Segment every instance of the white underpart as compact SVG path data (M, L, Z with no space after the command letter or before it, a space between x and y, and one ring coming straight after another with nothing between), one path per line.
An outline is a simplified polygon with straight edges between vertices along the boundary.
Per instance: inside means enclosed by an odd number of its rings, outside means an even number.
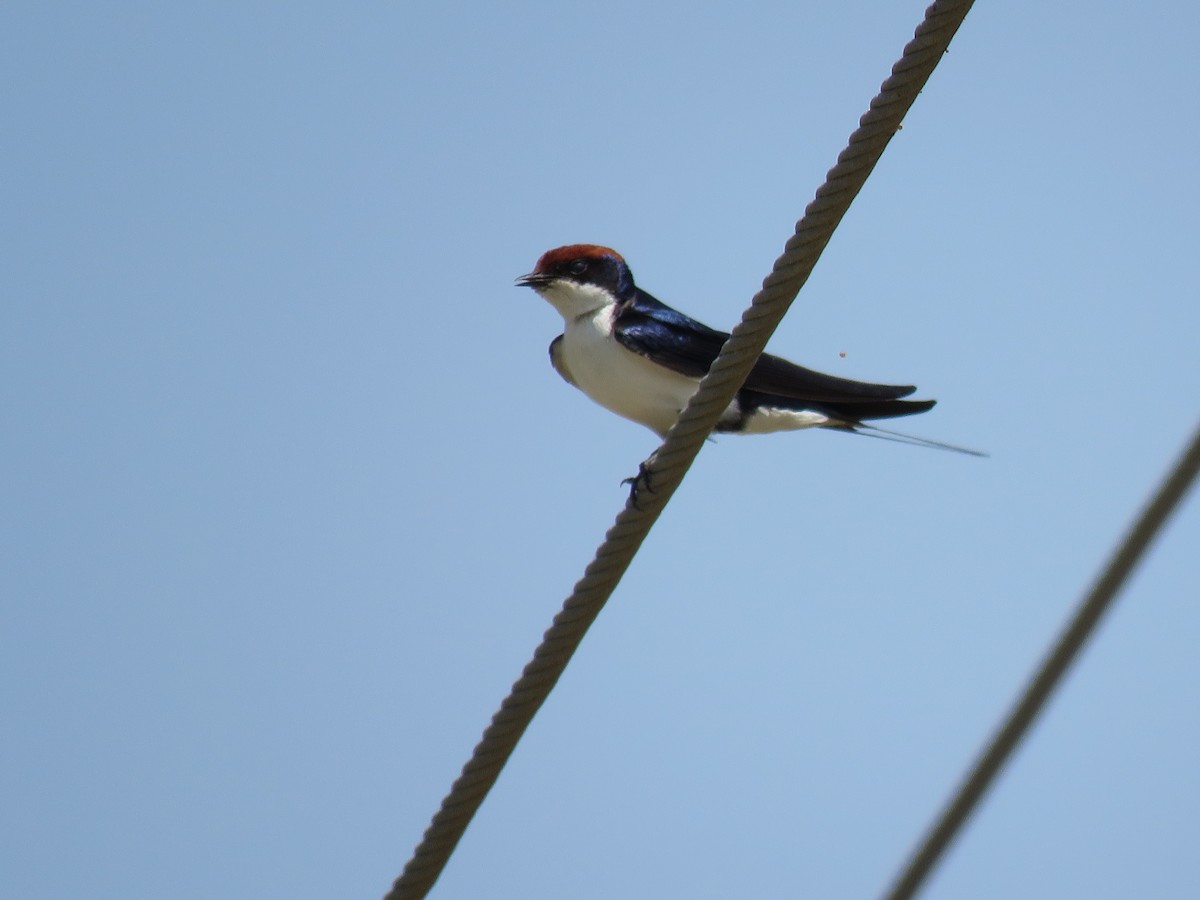
M740 433L751 434L758 434L817 427L828 424L834 420L820 412L809 410L798 410L764 407L754 411L745 423Z
M596 403L621 416L649 427L661 436L665 435L698 387L699 380L673 372L622 346L612 335L612 319L615 307L610 304L567 322L562 347L562 358L579 388Z
M613 336L612 328L615 305L607 292L593 286L559 282L539 291L562 315L566 324L561 349L561 358L576 385L594 402L623 417L645 425L663 437L697 389L700 380L677 373L625 348ZM766 433L807 428L827 424L830 418L817 412L764 408L754 412L745 423L744 433ZM722 417L727 422L736 421L740 414L732 403Z

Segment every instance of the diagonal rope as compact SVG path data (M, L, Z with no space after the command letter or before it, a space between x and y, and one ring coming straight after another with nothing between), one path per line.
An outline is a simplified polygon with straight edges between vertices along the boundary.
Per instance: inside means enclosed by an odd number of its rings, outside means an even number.
M1200 470L1200 427L1187 448L1120 545L997 732L886 895L887 900L906 900L914 896L976 807L1078 655L1144 553L1191 486Z
M782 319L832 235L954 36L974 0L939 0L927 9L923 20L854 133L785 246L785 250L681 416L648 463L653 489L638 493L639 507L628 501L571 594L491 722L385 900L413 900L427 895L531 720L549 694L708 436Z

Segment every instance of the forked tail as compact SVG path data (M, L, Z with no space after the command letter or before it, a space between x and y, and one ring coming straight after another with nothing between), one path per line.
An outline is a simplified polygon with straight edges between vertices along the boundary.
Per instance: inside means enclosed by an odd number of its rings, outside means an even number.
M976 457L989 457L986 452L931 439L920 437L862 422L847 422L843 424L833 425L836 429L860 435L906 444L955 452Z

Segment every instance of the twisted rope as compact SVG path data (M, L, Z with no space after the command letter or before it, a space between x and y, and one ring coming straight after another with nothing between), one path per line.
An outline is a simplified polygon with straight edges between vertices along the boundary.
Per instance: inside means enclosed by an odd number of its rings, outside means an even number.
M630 500L616 519L594 557L491 722L385 900L416 900L427 895L531 720L557 682L585 634L616 587L651 528L798 293L835 230L940 59L974 0L939 0L929 7L902 55L814 198L770 273L688 405L646 466L654 490L640 490L637 505Z
M950 801L933 824L886 895L887 900L906 900L914 896L968 819L1086 643L1144 553L1200 473L1200 431L1198 427L1187 448L1120 545L1016 703Z

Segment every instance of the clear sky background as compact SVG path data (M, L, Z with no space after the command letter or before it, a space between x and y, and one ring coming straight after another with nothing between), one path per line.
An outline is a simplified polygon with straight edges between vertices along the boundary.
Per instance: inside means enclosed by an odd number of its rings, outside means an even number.
M0 581L0 895L17 898L375 898L386 890L625 498L620 483L657 444L653 434L592 405L551 371L545 349L562 324L548 304L512 283L549 247L586 240L619 248L644 288L716 327L734 324L921 16L923 4L890 1L831 4L6 3L0 15L2 558ZM991 452L985 461L819 431L709 443L470 828L433 895L446 898L876 897L894 874L1193 427L1200 407L1200 309L1197 302L1196 3L1017 2L978 3L771 344L773 351L840 376L914 384L940 405L904 428ZM929 886L928 898L1199 896L1200 506L1193 495L1165 533L1010 769Z

